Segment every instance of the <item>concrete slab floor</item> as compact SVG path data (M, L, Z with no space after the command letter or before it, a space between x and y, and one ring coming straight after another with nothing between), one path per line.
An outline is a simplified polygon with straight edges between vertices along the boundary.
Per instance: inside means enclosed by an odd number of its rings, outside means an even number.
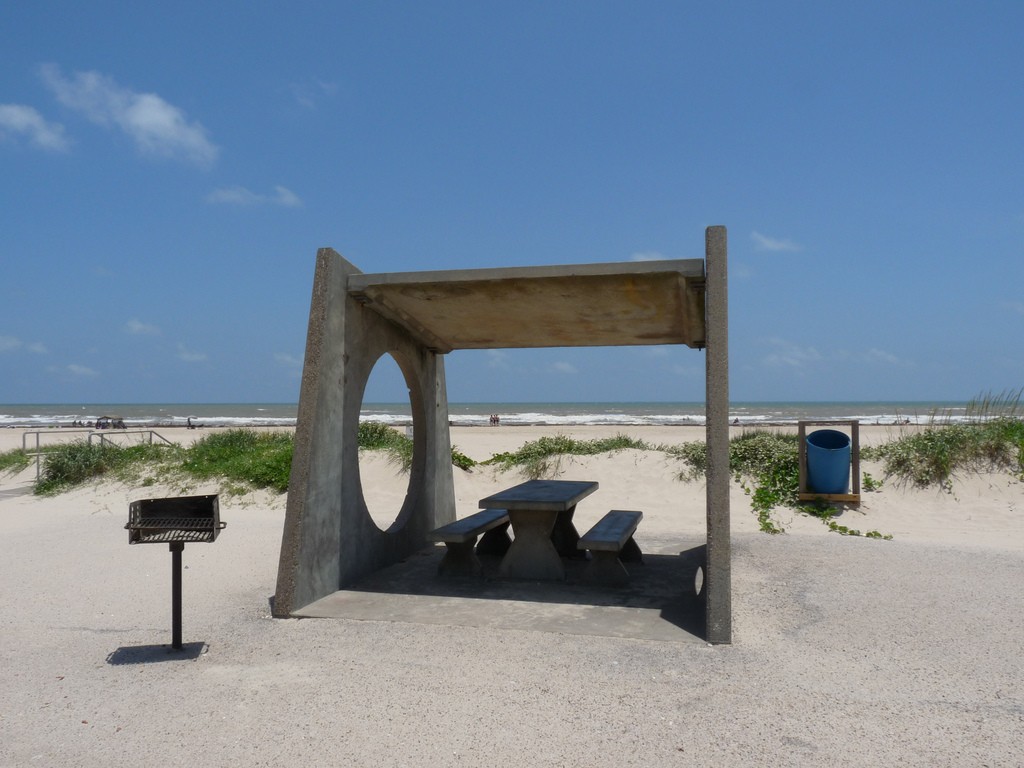
M694 589L698 566L704 560L703 543L695 539L689 542L645 540L644 564L627 564L631 579L628 586L618 588L580 583L586 560L565 560L566 582L510 580L497 577L499 558L481 556L484 572L480 578L439 577L436 570L444 551L444 545L430 546L403 562L376 572L349 588L333 593L297 611L296 616L515 629L557 633L699 643L704 643L704 606Z

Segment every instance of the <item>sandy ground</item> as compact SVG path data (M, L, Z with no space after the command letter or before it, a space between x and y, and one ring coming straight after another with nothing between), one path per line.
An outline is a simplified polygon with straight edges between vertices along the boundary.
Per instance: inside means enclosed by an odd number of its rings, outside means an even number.
M888 482L841 518L845 525L894 535L888 542L832 535L818 521L785 511L778 515L787 535L761 534L741 487L732 494L734 645L718 646L438 623L270 618L285 500L262 493L220 499L227 528L215 544L187 545L184 555L185 654L168 654L170 559L165 546L127 546L127 507L133 498L217 491L212 486L128 488L104 483L48 499L30 495L35 468L0 480L0 766L294 765L409 766L504 764L538 766L673 765L1024 766L1024 485L1007 475L959 477L951 492L899 488ZM579 506L577 520L584 524L611 508L643 509L639 543L687 541L704 532L704 487L675 480L676 465L657 452L627 452L563 461L557 472L565 479L599 479L601 490ZM404 483L384 461L367 460L360 469L374 518L387 524L404 496ZM453 429L453 444L478 460L545 433L535 427ZM522 479L489 471L455 472L460 515L474 511L479 498ZM702 430L685 428L605 429L562 430L581 438L623 431L655 444L702 439ZM1 430L0 451L22 445L20 430ZM893 428L867 428L863 443L891 438ZM195 440L203 431L164 430L173 440ZM867 463L862 468L880 479L882 470Z

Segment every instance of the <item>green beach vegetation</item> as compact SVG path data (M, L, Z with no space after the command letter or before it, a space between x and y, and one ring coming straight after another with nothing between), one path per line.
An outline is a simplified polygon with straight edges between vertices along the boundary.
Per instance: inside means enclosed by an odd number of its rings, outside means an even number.
M190 446L163 444L120 446L105 442L101 444L80 440L43 448L42 469L34 490L37 495L54 495L102 477L146 487L160 482L185 488L197 482L218 479L224 484L226 492L243 493L252 489L267 489L279 493L287 492L294 445L293 435L289 432L268 432L249 429L232 429L206 435ZM361 422L358 438L360 449L384 452L404 473L410 470L413 452L413 440L383 423ZM0 453L0 473L13 473L27 468L33 459L24 451L19 449ZM467 470L476 463L453 447L452 463Z
M1024 479L1024 421L1021 417L1020 402L1024 389L1011 392L978 398L969 403L964 422L951 423L940 414L935 417L931 426L861 452L863 457L882 462L886 477L918 487L937 486L948 489L956 474L1005 471Z
M621 434L610 438L580 441L564 435L545 436L535 441L526 442L518 451L500 453L480 463L484 465L495 465L503 472L518 469L530 479L549 477L557 472L561 458L565 456L586 456L629 449L650 450L652 447L646 443Z
M292 433L235 429L208 434L191 445L136 445L124 447L78 441L45 448L35 494L53 495L101 477L144 486L164 483L185 489L199 481L220 480L225 493L242 493L256 488L282 493L287 491L294 444ZM950 489L957 474L1006 471L1024 480L1024 423L1020 409L1021 391L973 400L967 419L953 423L936 414L928 427L910 429L894 440L861 450L861 458L880 463L884 475L880 481L864 473L862 487L868 493L887 483ZM798 499L799 477L797 436L790 433L753 428L730 440L730 472L749 497L762 530L771 534L784 532L772 512L784 506L816 517L839 534L889 538L877 531L859 532L836 523L834 506L802 503ZM582 441L563 435L546 436L478 462L452 447L452 464L467 472L479 464L536 478L555 476L566 458L629 450L660 451L680 462L677 479L686 482L701 480L706 472L706 445L702 440L674 445L653 445L620 433L614 437ZM362 422L359 427L359 449L383 452L403 473L410 470L413 454L413 439L379 422ZM0 473L15 473L28 467L33 458L21 449L0 453Z
M19 449L12 450L0 453L0 474L15 473L20 471L28 467L30 462L30 458L25 450Z

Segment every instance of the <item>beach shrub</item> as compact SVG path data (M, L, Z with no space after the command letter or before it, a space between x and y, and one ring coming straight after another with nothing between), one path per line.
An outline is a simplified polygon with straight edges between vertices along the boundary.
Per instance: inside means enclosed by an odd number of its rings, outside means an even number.
M384 423L367 421L359 423L358 434L358 444L361 449L386 451L392 463L397 464L402 472L410 472L413 456L413 440ZM453 465L464 470L469 470L478 463L459 451L454 445L451 450L451 460Z
M682 462L683 467L678 474L678 479L686 481L696 480L705 477L707 465L707 447L704 441L693 441L673 446L660 446L661 450Z
M9 450L11 451L0 452L0 473L16 473L28 467L30 459L26 451L19 449Z
M361 421L358 428L358 444L360 449L383 451L387 454L389 461L399 466L401 472L409 472L412 466L413 452L413 440L383 422Z
M953 477L959 472L1008 471L1024 477L1024 421L1010 417L997 417L983 422L951 424L929 427L919 432L906 435L894 441L865 449L861 454L866 458L882 462L886 476L919 487L937 486L949 488Z
M890 540L894 537L890 534L883 534L875 529L864 532L841 524L833 519L837 513L834 507L823 501L808 503L800 505L800 511L811 516L819 518L832 532L847 536L859 536L882 540Z
M751 500L751 506L758 519L760 530L772 534L784 533L784 528L771 516L776 507L790 507L819 518L833 531L845 535L861 535L872 538L892 538L875 531L864 533L839 524L832 519L836 511L828 504L802 505L799 501L799 444L797 435L763 430L753 430L732 438L729 447L730 472ZM663 449L687 465L679 472L679 478L686 481L706 476L707 454L705 442L692 442Z
M881 486L881 482L877 480L867 472L862 472L862 487L865 492L874 492L879 490Z
M753 511L757 514L761 531L773 534L785 532L783 528L771 518L771 512L778 506L797 506L799 487L799 464L797 435L756 430L739 435L730 441L730 470L750 496Z
M651 446L642 441L619 434L613 437L582 441L564 435L546 436L526 443L517 451L500 453L481 463L487 465L495 465L502 471L520 469L529 479L535 479L553 476L557 471L561 457L569 455L584 456L629 449L649 450Z
M470 457L460 452L456 446L453 446L451 451L452 455L452 464L462 470L469 471L478 463Z
M187 449L185 459L182 463L182 470L191 477L199 479L223 478L244 483L257 488L266 488L282 493L287 490L293 453L294 442L291 434L286 432L260 432L249 429L234 429L207 435Z
M123 447L106 444L92 444L86 441L75 441L50 448L46 452L41 469L39 481L35 485L34 492L39 495L52 495L71 488L103 475L112 475L121 480L130 480L137 476L138 465L146 463L159 463L167 459L168 447L146 444Z

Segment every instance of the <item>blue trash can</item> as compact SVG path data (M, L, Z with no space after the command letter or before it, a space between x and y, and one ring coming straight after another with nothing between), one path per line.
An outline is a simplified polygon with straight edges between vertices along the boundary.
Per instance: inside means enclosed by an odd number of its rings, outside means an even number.
M824 494L849 494L850 465L851 461L851 439L847 434L836 430L817 430L806 437L807 481L808 489L812 492Z

